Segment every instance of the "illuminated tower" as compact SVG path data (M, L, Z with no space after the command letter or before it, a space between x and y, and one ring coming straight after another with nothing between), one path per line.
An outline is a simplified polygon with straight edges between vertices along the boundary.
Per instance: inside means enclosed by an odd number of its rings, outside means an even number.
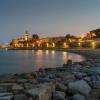
M29 37L28 31L26 31L24 35L24 40L26 40L27 41Z

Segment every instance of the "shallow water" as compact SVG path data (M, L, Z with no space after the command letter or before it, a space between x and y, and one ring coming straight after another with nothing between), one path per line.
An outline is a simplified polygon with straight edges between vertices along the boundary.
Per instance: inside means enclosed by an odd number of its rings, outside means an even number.
M81 56L76 54L70 53L63 51L46 50L11 50L1 49L0 52L0 74L11 73L18 73L29 72L34 71L40 69L38 68L58 67L62 66L62 64L67 62L68 59L72 59L75 63L77 61L79 62L85 59L84 58L84 57Z

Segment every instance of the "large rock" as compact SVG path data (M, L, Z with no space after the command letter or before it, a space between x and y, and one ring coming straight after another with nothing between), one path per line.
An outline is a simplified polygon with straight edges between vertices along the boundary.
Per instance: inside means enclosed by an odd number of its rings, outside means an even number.
M20 92L21 91L25 89L20 85L16 84L15 83L12 87L13 92L16 93Z
M56 91L59 91L66 92L67 88L66 86L61 83L57 82L56 81L55 86Z
M73 63L71 59L68 59L67 64L67 66L71 66Z
M68 86L68 88L74 90L74 89L85 95L88 95L90 93L91 89L91 87L87 84L88 83L83 80L79 80L79 81L69 83Z
M28 97L24 94L18 94L14 96L14 100L28 100Z
M52 94L52 92L56 91L55 90L55 86L51 83L43 83L45 84L41 84L37 87L30 89L26 91L27 94L33 97L33 100L49 100L51 98Z
M53 100L65 100L65 93L60 91L55 91L53 94Z
M6 96L0 97L0 100L10 100L14 97L12 95L10 96Z
M64 76L65 81L66 80L76 80L75 76L71 74L70 74L66 76Z
M11 93L0 93L0 100L11 100L13 98L13 94Z
M77 72L76 74L75 72L75 76L77 79L81 79L86 76L86 73Z
M84 96L80 94L75 94L72 98L72 100L86 100Z
M98 98L100 100L100 89L92 89L91 96L92 94L92 98Z

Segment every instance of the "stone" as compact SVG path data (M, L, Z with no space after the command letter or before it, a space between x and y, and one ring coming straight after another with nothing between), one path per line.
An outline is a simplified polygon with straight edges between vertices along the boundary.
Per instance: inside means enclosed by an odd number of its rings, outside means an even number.
M42 78L44 77L40 77L36 79L38 80L37 81L40 83L51 82L53 80L46 77Z
M92 89L91 94L93 99L94 98L99 98L99 100L100 100L100 89Z
M27 90L26 91L27 94L33 97L33 100L49 100L51 98L52 94L52 92L56 91L55 90L55 86L51 83L43 83L45 84L40 84L40 85L31 89Z
M63 77L65 78L63 79L68 80L76 80L75 76L71 74Z
M12 90L23 90L24 89L21 85L15 84L12 86Z
M33 72L32 74L31 72L31 76L35 78L39 77L38 76L37 72Z
M72 98L72 100L86 100L84 96L80 94L76 93L78 94L75 94Z
M28 100L28 97L24 94L18 94L14 96L14 100Z
M60 91L55 91L53 94L53 100L65 100L65 93Z
M30 89L34 87L34 84L28 83L24 83L24 88L26 89Z
M0 97L0 100L11 100L13 97L13 95L9 96L4 96Z
M11 100L13 98L13 94L8 92L9 93L0 93L0 100Z
M14 95L12 93L6 92L4 93L0 93L0 98L1 96L5 96Z
M26 79L18 79L17 82L20 83L24 83L29 81Z
M76 74L75 72L75 76L77 79L81 79L85 76L87 75L85 73L77 72Z
M16 84L12 86L12 90L14 94L15 92L15 94L23 91L25 89L20 85Z
M91 88L87 83L87 82L83 80L81 80L74 82L70 82L68 85L69 90L70 89L74 89L85 95L88 95L90 93L91 89Z
M87 76L82 79L88 82L92 81L91 80L90 77Z
M55 86L56 91L59 91L66 92L67 88L66 86L61 83L57 82L56 81Z
M67 62L67 66L71 66L73 63L71 59L68 59Z

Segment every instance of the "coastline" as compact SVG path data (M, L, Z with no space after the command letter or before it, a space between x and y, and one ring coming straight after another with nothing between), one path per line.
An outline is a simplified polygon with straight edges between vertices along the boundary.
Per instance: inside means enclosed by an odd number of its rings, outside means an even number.
M74 49L70 49L56 48L48 48L50 49L46 48L8 48L8 50L51 50L60 51L64 51L78 54L84 56L87 60L90 59L100 58L100 49L90 49L92 48L88 49L90 48L86 49L84 48L80 49L78 48Z
M28 73L17 74L11 75L1 75L0 78L0 99L5 100L4 98L8 98L6 99L9 100L19 100L20 97L20 100L58 100L76 100L75 98L79 98L81 99L77 99L78 100L100 100L100 59L100 49L83 49L85 50L79 49L51 49L54 50L63 51L80 54L81 55L85 57L86 59L85 61L72 63L72 61L68 61L66 65L62 67L54 68L48 68L42 69L42 68L37 71L32 72ZM99 71L98 69L99 67ZM42 98L44 99L41 99Z

